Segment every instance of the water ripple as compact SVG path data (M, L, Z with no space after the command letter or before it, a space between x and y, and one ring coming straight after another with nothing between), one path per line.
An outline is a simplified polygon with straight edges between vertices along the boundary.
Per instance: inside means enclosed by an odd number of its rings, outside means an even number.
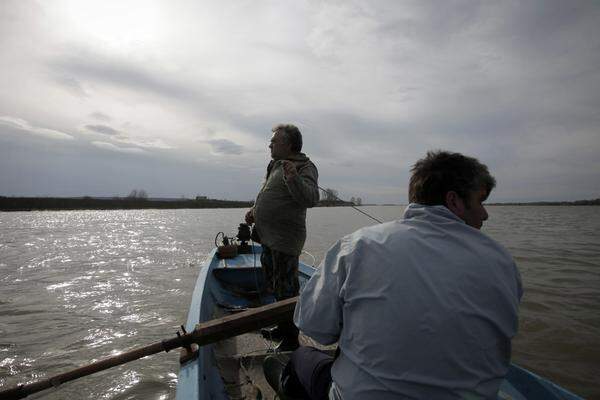
M47 377L110 355L170 337L184 321L200 263L212 249L216 232L233 233L247 210L149 210L0 213L0 385L12 385ZM525 293L521 307L520 331L514 342L514 360L584 396L600 398L596 380L600 371L600 207L489 207L490 218L483 231L500 242L513 254L522 274ZM52 400L67 398L128 400L139 399L174 399L178 365L176 356L169 352L112 369L48 392L42 398ZM326 208L309 210L307 250L321 260L328 248L340 237L370 223L365 217L348 208ZM402 216L403 207L367 207L369 212L386 221Z

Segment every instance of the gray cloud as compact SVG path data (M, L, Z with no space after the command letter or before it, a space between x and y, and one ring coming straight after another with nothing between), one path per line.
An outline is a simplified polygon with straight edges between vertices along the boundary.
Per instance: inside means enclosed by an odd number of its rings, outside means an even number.
M135 139L131 137L124 132L113 128L107 125L100 125L102 124L92 125L89 124L84 126L85 129L97 133L108 136L115 141L123 144L127 144L139 147L151 149L173 149L174 147L165 143L162 139L152 138ZM101 143L104 148L108 148L105 144L106 142L99 141L101 142L92 142L93 144L97 143ZM112 145L117 149L123 149L119 147ZM134 152L130 148L127 152Z
M206 195L212 198L232 198L229 191L232 184L237 185L240 192L240 199L248 200L252 199L262 172L244 171L245 180L238 182L229 171L214 163L183 160L178 157L169 157L158 160L145 154L130 154L106 148L88 145L79 141L69 141L66 146L41 146L39 137L29 136L24 140L6 135L0 135L0 182L0 195L47 196L125 196L134 188L145 189L152 197L170 197ZM15 165L19 165L18 174L3 172L14 171ZM23 159L29 160L22 164Z
M216 154L221 154L238 155L242 154L244 149L243 146L237 144L229 140L223 139L215 139L206 141L206 143L210 144L212 152Z
M111 117L101 112L94 112L90 114L90 118L91 117L100 121L106 122L110 122L111 121Z
M123 134L119 131L114 129L109 126L105 125L85 125L85 128L91 131L102 134L112 136Z
M61 86L70 92L79 97L89 97L89 94L85 90L80 82L76 79L72 77L61 76L56 78L56 82Z
M22 119L8 116L0 116L0 126L4 125L5 127L9 127L17 130L23 132L30 134L44 137L48 139L63 140L71 140L75 138L71 135L57 130L41 127L32 126L29 122Z
M174 149L175 147L170 145L166 143L161 139L136 139L132 138L122 135L115 137L115 140L121 143L134 145L140 147L152 149Z
M107 142L97 141L92 141L92 145L102 149L121 153L134 154L144 154L148 153L144 150L139 148L125 147L119 147L111 143Z
M70 54L53 60L48 64L51 70L81 79L108 83L137 90L151 92L163 96L184 100L192 99L198 96L197 92L178 82L170 76L161 75L125 59L108 57L79 48L71 49Z

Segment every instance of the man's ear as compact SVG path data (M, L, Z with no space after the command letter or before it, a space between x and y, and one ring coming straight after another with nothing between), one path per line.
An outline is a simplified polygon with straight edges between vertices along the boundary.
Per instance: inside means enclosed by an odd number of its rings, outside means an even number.
M448 191L445 197L446 203L446 207L454 214L463 220L465 209L466 209L465 204L462 198L454 191Z

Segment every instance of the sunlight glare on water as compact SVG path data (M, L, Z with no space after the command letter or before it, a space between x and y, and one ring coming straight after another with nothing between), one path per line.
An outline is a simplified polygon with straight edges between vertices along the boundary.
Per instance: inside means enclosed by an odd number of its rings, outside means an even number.
M213 248L215 233L222 231L233 237L246 211L242 209L221 210L157 210L0 213L0 386L5 387L37 380L173 336L186 317L199 266ZM513 255L521 271L525 292L521 308L520 332L514 342L513 357L516 362L556 381L583 396L600 398L596 380L600 370L600 207L489 207L490 218L483 231L502 243ZM37 398L56 400L65 398L126 400L145 399L174 399L178 367L177 351L155 355L87 377L41 394ZM318 208L309 211L306 250L321 260L325 252L340 237L373 222L350 208ZM372 215L388 221L402 216L403 207L363 207Z

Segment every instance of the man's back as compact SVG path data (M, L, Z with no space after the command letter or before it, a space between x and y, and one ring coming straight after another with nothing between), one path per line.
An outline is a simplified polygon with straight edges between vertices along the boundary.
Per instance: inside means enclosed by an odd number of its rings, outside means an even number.
M495 242L463 222L443 206L426 207L413 204L406 210L406 219L361 230L343 239L330 251L319 272L320 277L309 282L296 313L296 322L305 333L324 343L334 342L339 336L340 356L332 366L332 378L344 400L359 399L423 398L450 399L476 395L493 399L509 362L511 337L516 333L518 320L518 302L521 295L520 278L510 255Z

